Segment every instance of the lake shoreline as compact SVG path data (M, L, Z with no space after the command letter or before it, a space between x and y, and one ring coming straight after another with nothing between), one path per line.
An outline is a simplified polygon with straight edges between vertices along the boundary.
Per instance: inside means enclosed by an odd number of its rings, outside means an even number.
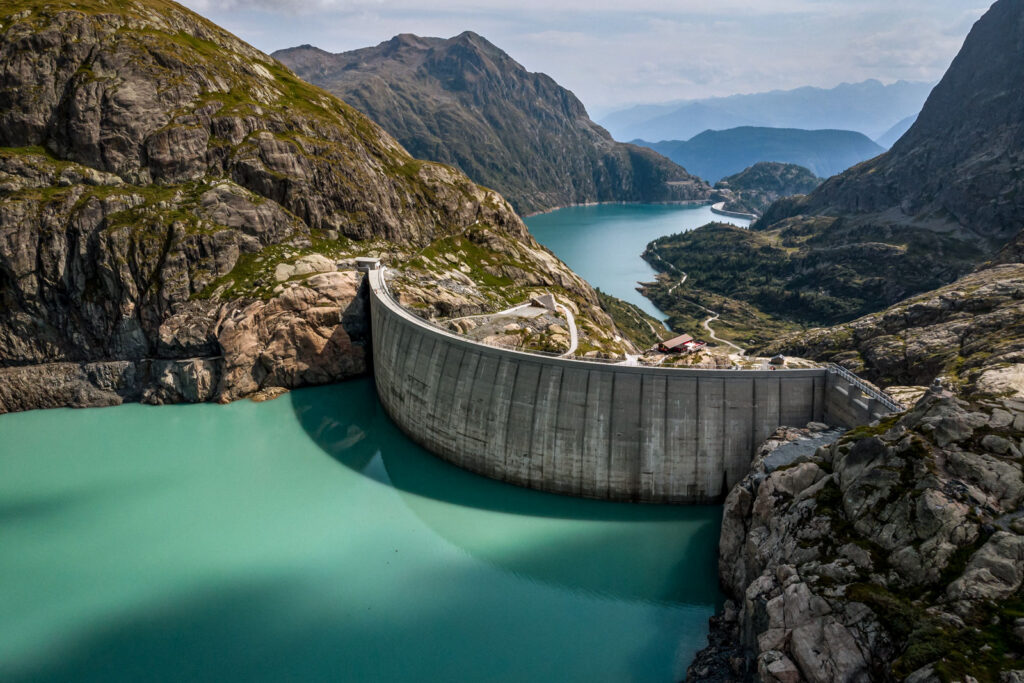
M535 239L592 285L605 293L634 305L652 317L664 321L668 316L637 290L638 283L654 280L659 272L641 257L651 241L672 234L689 231L722 219L710 211L710 202L689 201L652 203L608 202L568 207L537 214L524 221ZM724 221L746 228L748 222L726 217Z
M671 200L667 201L610 201L577 203L562 205L526 214L521 214L519 218L524 219L547 214L564 209L573 208L601 206L629 206L633 205L640 206L645 205L668 206L691 206L696 207L709 206L713 203L709 200Z

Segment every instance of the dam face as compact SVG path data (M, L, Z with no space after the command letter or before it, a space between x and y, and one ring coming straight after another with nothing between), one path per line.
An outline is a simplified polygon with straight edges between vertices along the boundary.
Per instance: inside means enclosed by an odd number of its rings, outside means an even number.
M381 269L369 271L374 372L378 394L388 415L409 437L442 459L485 476L545 491L600 499L665 503L704 503L716 501L747 473L755 447L781 425L800 426L837 415L841 424L868 422L876 414L884 414L875 401L865 399L852 384L832 377L826 368L772 371L694 370L614 365L544 356L483 345L437 328L401 308L388 294Z

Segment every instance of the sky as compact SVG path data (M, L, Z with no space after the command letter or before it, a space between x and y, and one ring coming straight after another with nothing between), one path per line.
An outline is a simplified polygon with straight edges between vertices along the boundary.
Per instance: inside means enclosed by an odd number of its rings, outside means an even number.
M631 105L811 86L826 87L873 78L889 83L900 79L935 82L943 75L973 24L990 5L976 0L569 0L315 0L184 0L184 4L266 52L307 43L335 53L378 44L401 32L449 38L469 29L484 36L531 71L542 71L577 94L595 117Z

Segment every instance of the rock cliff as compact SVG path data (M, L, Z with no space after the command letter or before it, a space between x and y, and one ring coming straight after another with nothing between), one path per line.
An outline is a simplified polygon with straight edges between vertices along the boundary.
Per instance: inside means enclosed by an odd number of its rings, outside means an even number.
M646 148L615 142L605 130L590 120L581 101L546 75L529 72L485 38L468 31L450 39L428 38L404 34L373 47L333 55L309 45L279 51L273 54L303 78L330 91L366 113L418 157L455 165L477 182L499 190L520 212L529 213L566 205L592 202L706 200L711 187L668 159Z
M725 504L719 562L720 580L731 600L714 624L713 646L699 655L686 681L834 682L839 681L1018 681L1024 674L1024 522L1018 510L1024 498L1021 455L1024 445L1024 403L1016 399L962 400L941 389L929 391L908 413L849 432L833 444L788 460L771 457L778 447L795 436L784 428L761 447L750 474L731 491Z
M339 99L298 79L287 68L181 6L165 0L85 0L69 5L19 0L0 9L0 327L0 412L57 405L89 405L122 401L229 400L269 389L332 381L366 371L367 323L355 272L335 272L334 264L373 251L396 263L442 239L473 233L494 268L507 267L513 284L560 289L598 329L614 329L589 286L534 242L509 204L450 168L416 161L389 135ZM529 280L516 279L529 268Z
M1012 393L1024 395L1024 264L1008 263L982 268L945 287L909 299L880 312L841 325L800 332L781 337L756 351L769 354L779 353L838 363L875 382L886 385L927 385L936 377L969 393Z
M801 201L779 208L775 220L785 215L843 215L861 222L881 223L904 230L925 229L950 233L966 242L977 242L985 253L992 254L1018 233L1024 206L1021 190L1024 184L1019 172L1024 164L1024 95L1017 86L1024 77L1024 8L1017 0L998 0L973 27L962 48L939 84L934 88L915 122L887 153L833 178Z

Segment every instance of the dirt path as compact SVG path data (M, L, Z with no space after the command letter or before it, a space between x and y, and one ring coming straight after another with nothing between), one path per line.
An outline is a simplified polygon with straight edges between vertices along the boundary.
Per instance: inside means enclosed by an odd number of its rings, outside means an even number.
M562 356L569 356L574 354L578 347L578 334L573 313L569 308L560 303L556 302L556 306L564 313L568 324L570 336L570 349Z
M709 324L720 317L720 313L711 310L692 301L689 302L709 314L709 317L703 321L703 326L707 332L710 339L719 343L730 347L736 350L740 356L746 356L746 350L733 343L718 337ZM652 246L651 251L658 259L662 263L675 271L681 275L680 280L669 288L666 293L672 294L677 288L685 283L689 275L681 271L674 265L667 261L658 253L656 248Z
M662 335L658 331L651 323L648 319L642 316L637 315L631 311L627 311L632 318L635 322L640 323L646 324L656 339L662 339ZM665 329L664 324L662 329Z
M657 339L661 339L662 337L658 330L645 318L640 318L649 328L651 332ZM664 324L663 327L664 330Z
M686 282L688 275L684 273L682 277L676 284L669 288L667 293L670 294Z
M452 322L460 320L483 318L489 318L501 316L507 316L512 314L519 310L531 307L532 303L528 302L498 312L473 315L447 319L445 322Z
M731 342L717 337L710 325L711 322L719 318L720 314L709 309L702 307L706 312L713 314L703 321L703 326L708 333L710 339L733 348L742 356L746 355L746 350Z

